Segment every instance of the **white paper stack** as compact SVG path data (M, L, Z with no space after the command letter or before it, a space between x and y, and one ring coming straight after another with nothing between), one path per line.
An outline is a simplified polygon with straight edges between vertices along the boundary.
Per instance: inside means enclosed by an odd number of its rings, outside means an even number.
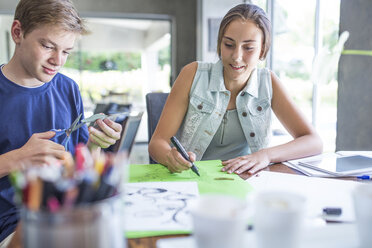
M288 166L308 176L323 177L359 177L362 179L370 179L370 175L372 175L372 152L365 152L357 151L355 152L347 152L327 153L315 156L294 160L289 161L284 163Z

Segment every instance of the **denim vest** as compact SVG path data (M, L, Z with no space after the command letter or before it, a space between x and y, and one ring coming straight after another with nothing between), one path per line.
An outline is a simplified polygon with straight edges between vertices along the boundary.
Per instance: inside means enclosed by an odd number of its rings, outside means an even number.
M189 95L189 103L186 115L177 134L181 142L187 151L193 151L196 155L196 160L200 160L218 129L228 105L230 97L230 92L225 88L223 76L223 65L220 60L216 63L199 63ZM271 118L272 112L271 108L272 90L271 76L269 70L265 68L261 69L256 69L253 70L246 86L237 96L236 101L236 105L239 118L247 142L252 153L257 151L267 146L271 136Z

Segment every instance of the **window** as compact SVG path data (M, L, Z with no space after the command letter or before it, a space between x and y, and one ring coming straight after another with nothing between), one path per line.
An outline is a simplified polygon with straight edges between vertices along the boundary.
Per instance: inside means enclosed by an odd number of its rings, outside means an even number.
M87 24L90 34L82 37L75 45L76 49L69 57L61 72L78 82L83 99L86 117L92 114L97 103L107 103L114 102L120 104L132 104L136 111L145 111L145 95L149 92L170 92L171 65L171 20L128 19L124 18L86 18ZM147 115L145 115L140 127L136 141L147 141Z
M323 140L324 144L324 151L335 151L335 145L336 131L337 109L337 76L336 72L332 72L332 79L324 84L319 84L314 88L312 74L314 57L322 49L331 49L337 43L339 30L340 0L312 0L304 1L282 0L259 0L257 1L251 1L267 10L272 6L274 19L272 17L273 31L273 40L271 54L272 61L267 64L279 77L294 100L297 105L305 115L309 121L312 121ZM273 124L274 134L285 134L284 130L279 121L275 120ZM274 140L275 145L291 139L288 135L278 135ZM267 12L271 17L271 11Z

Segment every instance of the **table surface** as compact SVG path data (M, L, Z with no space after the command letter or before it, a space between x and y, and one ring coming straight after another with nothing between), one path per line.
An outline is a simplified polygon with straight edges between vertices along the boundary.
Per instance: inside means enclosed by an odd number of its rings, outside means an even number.
M164 236L159 236L142 238L138 238L128 239L127 242L127 248L156 248L156 241L159 239L170 237L176 237L189 236L187 235L168 235ZM285 173L294 174L299 174L298 172L288 167L283 164L279 163L280 164L273 164L263 170L269 171ZM18 225L14 236L11 242L8 247L9 248L20 248L22 247L22 243L20 231L21 227L22 226ZM251 175L247 173L240 175L240 177L245 180L254 175Z
M159 236L142 238L138 238L128 239L128 248L156 248L156 241L159 239L165 238L176 237L189 236L187 235L167 235L165 236ZM280 163L281 164L273 164L263 170L269 171L285 173L294 174L299 174L298 172ZM246 180L247 179L253 175L246 173L241 175L240 175L242 179Z

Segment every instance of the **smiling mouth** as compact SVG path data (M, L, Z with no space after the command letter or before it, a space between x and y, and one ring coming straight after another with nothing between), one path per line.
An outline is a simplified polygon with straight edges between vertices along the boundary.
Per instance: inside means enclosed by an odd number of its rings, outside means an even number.
M244 68L246 66L234 66L230 64L231 68L234 70L239 70Z
M56 70L50 69L46 67L43 67L45 73L47 73L49 75L53 75L58 71Z

